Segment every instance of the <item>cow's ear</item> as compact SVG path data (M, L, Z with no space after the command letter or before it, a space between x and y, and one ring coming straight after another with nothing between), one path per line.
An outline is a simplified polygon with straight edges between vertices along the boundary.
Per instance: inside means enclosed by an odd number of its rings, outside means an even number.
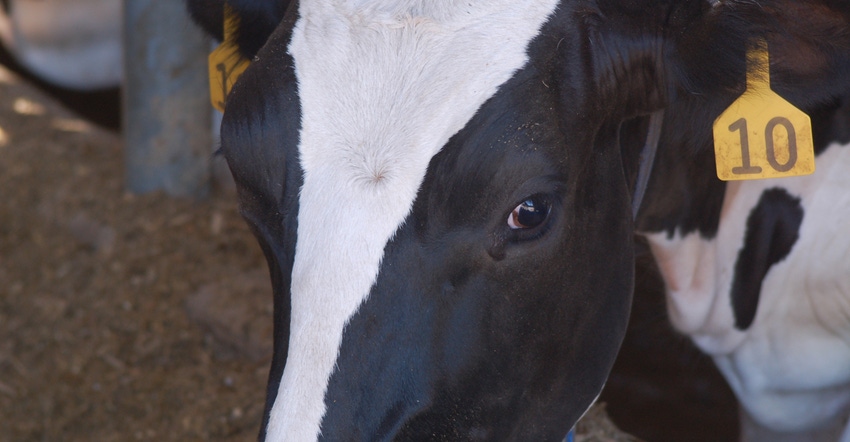
M223 27L224 17L223 12L224 4L224 0L187 0L186 5L192 20L209 35L219 41L223 40Z
M670 49L666 52L672 75L677 87L688 93L724 95L742 93L745 84L746 51L756 40L763 39L767 42L770 58L771 87L778 93L802 109L813 109L850 91L850 2L843 0L703 0L698 15L693 17L694 10L673 11L665 40Z
M293 0L226 0L239 17L239 24L236 41L241 53L248 59L252 59L268 39L283 19L291 3L297 5L297 1Z
M192 18L205 32L220 42L224 37L224 8L227 3L238 20L238 25L236 29L236 43L240 53L247 59L252 59L272 34L287 12L287 8L291 5L295 6L298 1L292 0L187 0L187 6Z

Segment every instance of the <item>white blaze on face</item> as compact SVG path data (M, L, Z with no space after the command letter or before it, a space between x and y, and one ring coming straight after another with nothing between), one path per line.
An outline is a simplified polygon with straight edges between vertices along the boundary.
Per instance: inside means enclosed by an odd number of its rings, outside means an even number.
M365 299L376 279L385 246L408 214L432 156L469 121L478 108L527 61L526 47L555 8L557 0L407 0L385 1L364 0L302 1L289 49L295 63L302 114L299 153L304 176L300 197L296 251L291 283L292 311L288 359L267 429L268 440L316 441L325 409L324 396L338 353L344 326Z

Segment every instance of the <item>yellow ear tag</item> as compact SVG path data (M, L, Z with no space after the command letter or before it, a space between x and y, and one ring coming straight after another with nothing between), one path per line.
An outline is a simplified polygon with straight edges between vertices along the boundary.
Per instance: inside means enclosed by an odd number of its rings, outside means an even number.
M213 107L223 112L226 97L239 77L248 66L250 62L239 54L235 41L236 34L239 24L239 18L233 12L229 6L225 4L224 15L224 40L208 57L210 85L210 96Z
M812 174L816 169L810 117L783 99L770 88L769 57L766 42L762 40L747 53L747 90L715 120L713 128L717 171L718 178L725 181L786 177Z

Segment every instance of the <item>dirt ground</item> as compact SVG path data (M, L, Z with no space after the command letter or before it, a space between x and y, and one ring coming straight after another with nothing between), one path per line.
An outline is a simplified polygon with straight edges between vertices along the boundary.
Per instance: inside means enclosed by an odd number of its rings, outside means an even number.
M118 138L68 114L25 85L4 73L0 82L0 298L0 441L251 440L258 427L267 366L266 356L242 355L214 342L187 314L187 300L225 289L233 277L255 274L264 266L260 252L238 216L231 198L217 198L201 203L164 197L160 194L136 196L123 192L122 155ZM256 322L267 323L272 316L268 308L256 315Z
M0 441L253 441L258 431L270 354L271 298L262 254L239 216L232 195L220 194L205 202L170 198L161 194L133 195L123 191L123 160L119 137L82 120L53 103L50 99L0 67ZM610 425L602 408L596 408L580 426L579 442L633 441Z

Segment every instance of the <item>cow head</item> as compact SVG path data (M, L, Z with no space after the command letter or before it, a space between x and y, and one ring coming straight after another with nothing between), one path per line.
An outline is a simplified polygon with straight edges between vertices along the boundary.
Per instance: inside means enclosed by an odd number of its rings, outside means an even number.
M632 184L647 116L687 91L732 94L743 82L745 41L765 29L743 24L749 17L704 2L505 0L467 2L305 0L294 2L229 96L222 129L222 148L237 184L242 213L254 231L268 259L275 295L275 348L262 435L274 440L560 440L599 394L625 332L633 284Z
M850 78L847 59L850 54L850 2L759 2L760 11L752 11L743 3L727 2L720 6L752 19L754 25L765 29L771 48L772 88L811 117L817 168L815 175L723 183L716 178L711 123L739 93L683 94L667 106L661 145L643 207L636 223L637 230L645 234L666 283L668 317L675 328L711 356L741 403L741 440L841 440L840 431L850 438L850 363L848 318L850 301L848 242L834 232L844 231L850 211L847 174L850 134ZM808 357L814 350L825 357ZM702 82L719 81L704 75Z
M819 159L826 147L837 141L845 143L850 132L847 127L850 73L850 3L823 1L789 2L778 1L761 2L756 10L745 2L720 3L716 8L732 16L718 20L712 33L715 44L698 51L684 50L682 60L704 69L687 68L692 74L686 85L693 93L679 94L666 105L666 115L659 153L646 198L637 220L637 230L648 235L667 284L669 317L678 330L691 336L702 349L712 354L725 354L741 344L754 320L764 277L772 266L786 257L796 241L803 214L798 196L801 185L811 194L821 185L803 178L724 182L717 180L711 123L743 92L744 85L739 81L725 84L726 79L744 78L738 66L730 70L740 72L730 76L710 66L723 56L734 52L723 35L742 29L750 35L764 35L770 44L772 89L810 115L819 170L827 168ZM687 61L691 53L697 53L705 62ZM797 187L796 198L780 188Z

